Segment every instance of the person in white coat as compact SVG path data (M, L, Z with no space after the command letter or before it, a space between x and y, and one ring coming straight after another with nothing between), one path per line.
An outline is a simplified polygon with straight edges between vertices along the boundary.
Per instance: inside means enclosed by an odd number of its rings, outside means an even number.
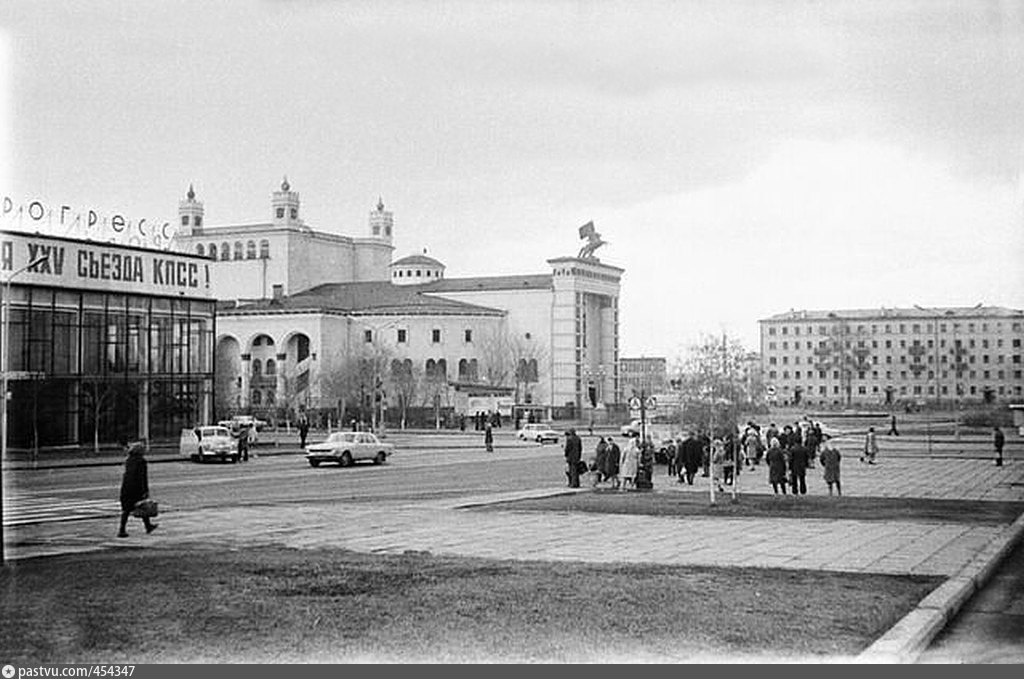
M640 456L639 437L632 437L629 443L623 452L623 458L620 467L620 477L622 481L622 487L631 486L635 488L636 477L638 472Z

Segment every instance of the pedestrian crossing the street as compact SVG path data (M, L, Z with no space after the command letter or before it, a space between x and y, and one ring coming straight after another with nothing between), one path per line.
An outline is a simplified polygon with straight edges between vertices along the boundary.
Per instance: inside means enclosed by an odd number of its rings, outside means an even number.
M120 505L116 499L106 499L92 500L54 494L20 494L4 495L3 502L3 526L13 526L101 518L120 515Z

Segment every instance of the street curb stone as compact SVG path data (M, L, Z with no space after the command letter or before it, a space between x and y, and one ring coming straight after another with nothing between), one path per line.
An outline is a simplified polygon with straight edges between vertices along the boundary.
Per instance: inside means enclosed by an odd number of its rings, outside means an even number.
M1002 562L1012 551L1024 535L1024 514L1021 514L1013 523L988 543L974 559L919 602L917 606L857 657L855 662L868 664L887 663L913 663L944 628L959 612L975 593L983 588Z

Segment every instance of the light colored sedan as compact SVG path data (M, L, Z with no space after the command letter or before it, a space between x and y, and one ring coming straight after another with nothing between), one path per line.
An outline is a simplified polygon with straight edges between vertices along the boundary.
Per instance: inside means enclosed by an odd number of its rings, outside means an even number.
M374 464L383 464L389 456L393 454L395 448L393 444L380 441L375 434L368 432L347 432L332 432L324 442L312 444L306 447L306 458L311 466L316 467L322 462L334 462L342 466L349 466L360 460L372 460Z
M542 443L549 441L555 443L559 442L559 434L548 425L544 424L531 423L523 425L522 429L517 432L518 438L525 441L527 440Z
M226 427L215 425L207 425L189 429L181 429L180 450L181 454L197 462L203 462L210 459L229 460L233 462L238 462L239 456L236 443Z

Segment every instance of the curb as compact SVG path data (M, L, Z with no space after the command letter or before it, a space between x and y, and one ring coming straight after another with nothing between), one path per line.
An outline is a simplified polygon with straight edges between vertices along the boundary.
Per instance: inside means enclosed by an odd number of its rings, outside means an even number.
M902 664L913 663L935 638L973 596L985 586L1001 563L1024 537L1024 513L985 546L968 564L921 600L918 605L857 657L854 662L870 664Z

